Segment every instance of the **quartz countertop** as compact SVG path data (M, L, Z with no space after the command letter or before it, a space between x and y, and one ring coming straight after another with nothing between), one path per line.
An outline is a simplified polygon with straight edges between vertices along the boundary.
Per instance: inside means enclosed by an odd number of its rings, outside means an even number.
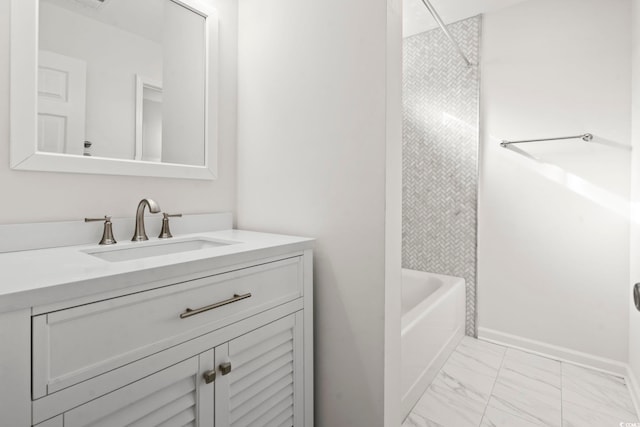
M122 290L124 294L128 288L141 284L204 272L262 259L276 257L312 248L314 240L309 238L236 230L224 230L174 236L173 241L196 239L208 239L235 242L232 244L125 261L109 262L86 252L109 250L126 249L143 245L151 245L170 241L151 238L146 242L120 242L113 246L85 245L4 253L0 254L0 312L5 312L59 302L70 299L94 295L107 292Z

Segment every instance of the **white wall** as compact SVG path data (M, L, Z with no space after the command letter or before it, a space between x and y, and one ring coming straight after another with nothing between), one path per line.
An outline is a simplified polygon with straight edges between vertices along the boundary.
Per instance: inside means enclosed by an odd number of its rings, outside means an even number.
M0 4L0 183L0 224L39 221L67 220L109 214L116 216L133 216L138 201L143 197L152 197L168 212L198 213L216 211L231 211L235 210L236 138L236 108L237 6L234 0L210 0L218 10L221 23L221 104L224 108L220 108L219 179L215 181L198 181L166 179L126 177L14 171L9 168L9 69L10 1L2 0Z
M483 133L479 217L479 315L480 335L597 364L595 357L611 359L598 366L614 369L627 360L628 300L628 203L630 120L630 0L530 0L515 6L486 15L483 28L482 91ZM555 142L523 145L520 152L499 147L500 139L525 139L579 134L588 131L595 135L595 142Z
M384 426L389 427L397 427L402 417L401 404L401 373L400 369L401 359L401 275L402 253L402 84L402 24L403 6L401 0L388 0L387 4L386 35L387 39L386 98L387 109L386 114L386 186L385 203L386 207L385 222L385 300L384 387Z
M629 352L628 356L632 379L631 384L635 393L636 403L638 403L640 378L640 312L636 310L631 297L633 284L640 281L640 147L640 0L632 0L632 134L632 143L633 147L631 189L632 209L630 259L630 275L627 285L627 296L629 303Z
M526 0L429 0L445 23L449 24L481 14L507 7ZM403 0L403 6L404 10L403 19L403 37L407 37L439 27L437 23L421 0Z
M385 317L385 275L400 278L399 250L400 224L399 212L393 212L393 225L385 228L386 197L399 209L400 136L399 119L400 13L398 3L386 0L270 1L240 0L239 79L238 224L240 228L311 236L317 238L314 272L315 300L315 417L318 427L372 427L385 425ZM385 268L385 230L395 233L395 266ZM399 392L387 411L396 411L387 425L395 427L399 424ZM397 189L397 195L385 190L387 168L392 169L389 186ZM397 308L389 302L391 312L397 312L397 333L399 337L399 297L396 293ZM387 24L392 35L387 48ZM393 130L387 127L387 113L392 124Z

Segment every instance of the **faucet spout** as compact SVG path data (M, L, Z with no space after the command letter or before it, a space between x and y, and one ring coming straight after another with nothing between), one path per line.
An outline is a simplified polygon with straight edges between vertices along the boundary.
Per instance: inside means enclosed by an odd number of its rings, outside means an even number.
M157 213L161 212L160 206L152 199L142 199L139 203L136 212L136 217L135 232L132 241L144 241L148 240L148 236L146 234L144 220L144 215L145 207L149 207L149 212L153 213Z

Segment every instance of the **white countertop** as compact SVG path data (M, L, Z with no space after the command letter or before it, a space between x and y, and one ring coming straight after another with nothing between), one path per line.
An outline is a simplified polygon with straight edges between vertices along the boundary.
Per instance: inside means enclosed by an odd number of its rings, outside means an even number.
M100 246L96 244L4 253L0 254L0 312L4 312L58 302L70 299L125 289L131 286L229 266L259 259L275 257L312 248L314 239L238 230L223 230L174 236L173 241L199 238L238 242L233 244L184 252L125 261L112 262L101 259L85 252L128 248L143 245L157 244L160 239L150 238L148 242L120 242L112 246Z

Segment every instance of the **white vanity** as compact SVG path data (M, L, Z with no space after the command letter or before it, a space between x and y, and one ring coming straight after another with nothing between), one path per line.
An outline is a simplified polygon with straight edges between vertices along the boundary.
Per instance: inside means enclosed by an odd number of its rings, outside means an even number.
M100 241L101 224L80 222L13 225L0 225L0 427L143 426L313 426L312 239L232 230L231 214L186 216L172 225L174 238L131 243L134 219L113 219L114 240L107 230ZM224 123L218 113L228 101L220 98L218 13L213 2L196 0L157 0L145 2L110 2L99 0L11 0L11 53L10 140L11 168L17 170L211 180L217 177L217 149L222 127L235 128L235 122ZM234 29L238 18L229 15L219 28ZM160 218L147 217L156 227L148 235L159 236ZM133 236L144 236L144 227Z
M0 425L15 427L36 425L42 427L151 425L182 426L313 426L312 239L234 230L224 230L181 234L171 239L121 243L107 247L90 244L0 253ZM80 225L60 224L63 231Z

